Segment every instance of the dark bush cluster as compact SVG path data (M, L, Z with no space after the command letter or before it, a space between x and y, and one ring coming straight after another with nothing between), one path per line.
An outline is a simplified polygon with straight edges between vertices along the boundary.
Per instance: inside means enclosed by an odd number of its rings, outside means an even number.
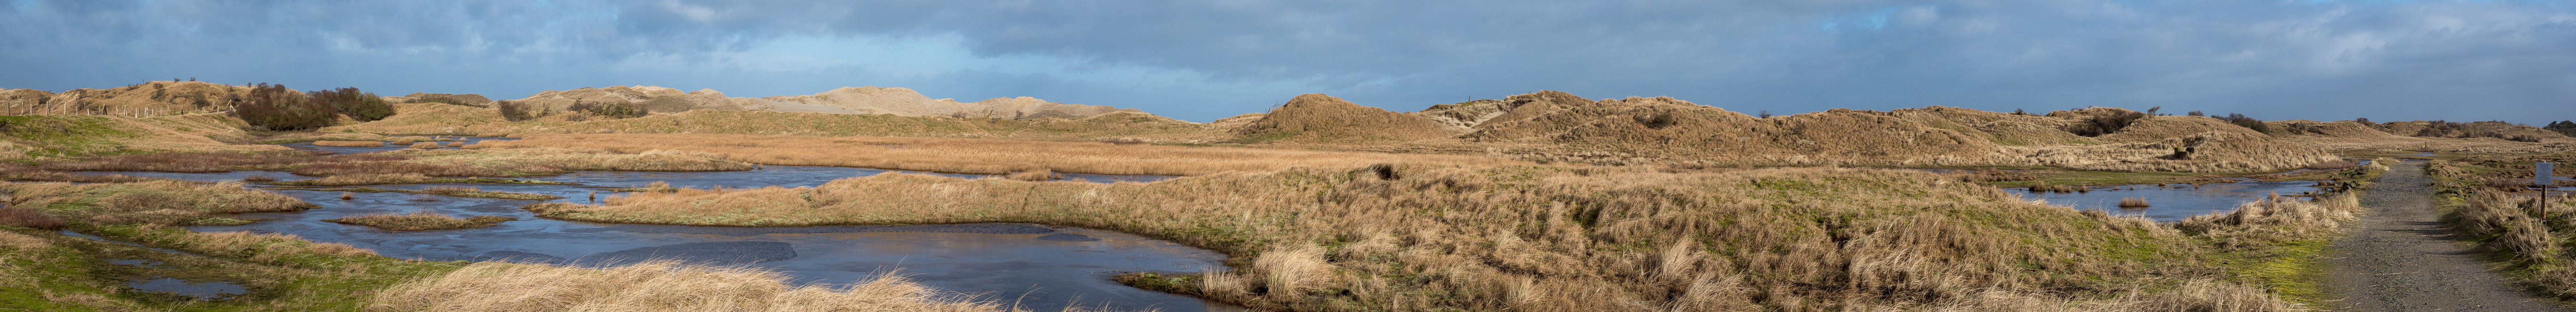
M2256 119L2239 114L2232 113L2227 116L2217 118L2233 124L2260 132L2268 134L2272 132L2267 125L2261 120Z
M380 98L371 93L363 92L355 88L343 88L311 92L300 96L283 86L262 83L253 86L247 94L229 95L226 101L237 104L233 114L252 126L273 131L309 130L332 125L336 120L336 116L347 116L360 121L380 120L394 114L393 109Z
M2093 117L2089 122L2075 125L2075 129L2069 131L2075 134L2087 137L2095 137L2117 132L2141 119L2148 117L2148 114L2123 110L2117 113Z
M615 119L632 118L646 116L647 112L642 106L632 103L619 102L595 103L578 101L568 108L572 111L588 112L593 115Z
M552 114L550 109L541 104L526 103L518 101L508 101L495 101L494 105L502 116L509 121L525 121L544 117Z
M378 96L372 93L363 92L356 88L350 87L336 89L308 92L312 100L325 106L338 108L341 114L359 121L376 121L390 116L395 113L393 107Z
M2553 131L2567 136L2576 137L2576 121L2557 121L2549 124L2542 129Z

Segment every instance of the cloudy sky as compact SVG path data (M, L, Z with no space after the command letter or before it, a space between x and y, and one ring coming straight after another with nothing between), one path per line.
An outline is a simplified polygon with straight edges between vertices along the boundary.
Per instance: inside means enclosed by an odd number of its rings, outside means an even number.
M2100 106L2245 114L2262 119L2511 121L2535 124L2576 118L2576 3L2563 1L2087 0L1983 1L1773 0L1760 1L1246 1L1242 0L1136 1L955 0L937 1L104 1L0 1L0 87L57 91L191 77L217 83L278 82L301 90L352 86L382 94L477 93L507 100L545 91L628 84L717 90L732 96L800 95L847 86L908 87L935 98L1037 97L1059 102L1131 107L1196 122L1265 110L1299 93L1324 93L1392 111L1551 89L1593 98L1667 96L1741 112L1800 113L1836 108L1881 110L1938 105L2005 111Z

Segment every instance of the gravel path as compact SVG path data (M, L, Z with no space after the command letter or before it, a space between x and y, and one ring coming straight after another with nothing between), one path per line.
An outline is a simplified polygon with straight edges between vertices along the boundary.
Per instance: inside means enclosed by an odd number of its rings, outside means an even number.
M2362 219L2351 224L2352 235L2335 242L2327 263L2331 268L2330 289L2344 299L2330 304L2337 311L2567 311L2509 284L2508 280L2486 269L2482 261L2455 243L2430 206L2431 180L2423 175L2423 161L2408 161L2396 166L2367 191L2360 203L2369 210Z

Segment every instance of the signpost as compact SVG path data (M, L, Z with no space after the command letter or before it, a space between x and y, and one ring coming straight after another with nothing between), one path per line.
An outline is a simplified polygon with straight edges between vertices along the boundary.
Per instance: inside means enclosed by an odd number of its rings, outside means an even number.
M2553 163L2545 162L2537 162L2535 165L2535 184L2539 186L2540 190L2539 205L2542 219L2545 225L2547 212L2550 202L2548 193L2551 188L2554 172Z

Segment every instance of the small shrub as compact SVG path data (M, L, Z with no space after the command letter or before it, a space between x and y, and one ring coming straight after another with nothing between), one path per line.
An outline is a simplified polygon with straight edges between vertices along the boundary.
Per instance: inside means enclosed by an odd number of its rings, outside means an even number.
M632 103L609 102L605 103L594 103L578 101L567 109L571 111L586 112L596 116L618 119L641 117L647 115L647 111L642 107Z
M322 106L335 108L339 114L362 122L380 120L395 114L395 110L380 97L372 93L363 92L356 88L349 87L335 89L309 92L310 101Z
M2236 114L2232 113L2228 116L2218 118L2220 119L2239 126L2254 130L2258 132L2269 134L2271 131L2266 123L2260 120L2245 116L2241 114Z
M2071 132L2080 136L2093 137L2110 134L2119 131L2141 119L2149 116L2144 113L2123 110L2112 114L2094 117L2085 123L2075 125Z
M340 114L339 110L321 103L316 103L306 96L295 96L284 85L271 85L263 83L254 87L237 101L233 114L251 126L266 130L279 131L307 130L328 126L335 121L334 116Z
M57 230L65 227L67 223L44 214L36 209L21 206L0 208L0 225L4 225L49 230Z
M523 121L535 119L543 117L547 115L543 110L542 105L525 103L518 101L498 101L494 103L502 116L509 121Z

